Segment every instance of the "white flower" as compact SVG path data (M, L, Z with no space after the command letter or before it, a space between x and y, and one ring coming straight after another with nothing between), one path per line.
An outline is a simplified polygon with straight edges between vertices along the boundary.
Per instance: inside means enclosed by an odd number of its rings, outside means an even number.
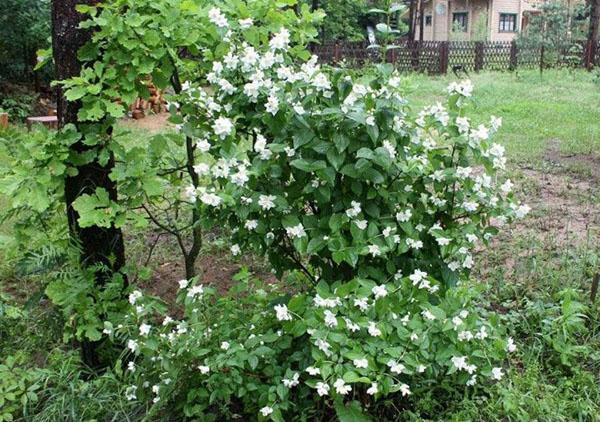
M274 195L260 195L259 199L258 204L263 210L269 210L275 207L275 203L274 202L276 198Z
M320 374L320 369L311 366L311 367L306 368L306 372L310 374L308 375L315 376Z
M203 176L207 175L210 171L210 167L208 164L204 163L201 163L194 165L194 172L199 176ZM191 189L194 189L193 185Z
M527 205L521 205L515 210L515 214L517 218L524 218L531 210L531 208Z
M502 119L501 117L491 116L490 121L490 125L494 131L497 131L502 125Z
M200 152L207 152L210 150L211 146L211 144L205 139L201 139L196 142L196 146Z
M503 193L507 194L511 192L514 185L510 179L508 179L501 185L500 189L501 189Z
M188 290L187 297L189 297L193 298L197 296L201 296L204 292L204 289L202 285L200 284L199 284L192 287Z
M135 400L137 399L136 394L137 386L131 386L126 389L125 396L126 400L131 401Z
M220 348L223 350L227 351L230 347L230 343L226 341L223 341L221 344Z
M405 366L402 364L394 360L389 360L391 361L388 361L387 365L390 369L390 371L396 374L400 374L405 371Z
M268 416L273 413L274 409L272 407L266 406L260 409L260 412L264 417Z
M265 106L266 111L274 116L275 115L276 115L279 110L279 102L278 98L274 95L270 95Z
M299 223L298 225L290 227L286 227L286 234L292 238L300 238L306 236L306 234L302 224Z
M290 388L292 388L298 385L299 383L299 373L295 372L297 373L294 373L291 379L286 379L285 377L282 381L285 387Z
M448 87L448 91L450 94L457 93L465 97L471 97L473 89L473 83L469 80L465 80L460 82L452 82Z
M253 19L251 18L247 18L245 19L241 19L237 21L242 29L246 29L250 28L253 24Z
M380 256L381 255L381 251L379 246L375 245L369 245L368 248L370 254L374 257Z
M472 375L470 379L466 382L466 385L471 386L475 385L476 383L477 375Z
M346 210L346 214L349 218L353 218L357 216L361 211L361 204L355 201L352 201L351 204L351 208L350 208Z
M472 131L471 134L471 138L475 141L487 140L489 137L489 129L483 125L479 125L477 129Z
M468 330L464 330L464 331L459 332L458 336L458 340L461 341L468 341L472 340L474 336L473 336L472 332Z
M223 28L228 26L228 22L226 18L221 12L222 11L218 8L214 7L209 11L208 15L211 22L217 26Z
M516 346L512 337L509 337L507 341L507 345L506 350L510 353L512 353L516 351L517 350L517 346Z
M397 153L396 150L396 148L390 143L391 142L386 140L383 144L383 148L387 151L391 158L395 158Z
M127 369L133 373L136 369L135 362L131 361L129 363L128 361Z
M436 238L437 243L441 246L445 246L449 244L451 240L451 239L446 238L442 237L437 237L439 238Z
M462 370L464 369L468 366L466 362L467 358L466 356L455 356L451 358L452 365L453 364L458 370Z
M326 75L322 73L318 73L314 78L313 80L313 84L317 90L324 91L331 89L331 84Z
M352 387L351 386L346 384L344 380L340 378L339 378L335 381L334 386L335 388L337 393L341 395L345 395L349 393L352 389Z
M358 306L361 311L366 311L368 308L368 299L366 298L357 298L355 299L354 300L354 306Z
M142 292L138 290L134 290L129 296L129 303L134 306L138 299L142 298Z
M330 386L327 384L322 382L318 382L316 385L317 392L320 397L325 396L329 394Z
M127 348L131 351L135 353L139 348L137 341L130 339L127 344Z
M151 327L150 325L143 323L142 323L139 328L139 331L140 335L145 336L146 336L150 333Z
M387 296L388 293L385 285L380 285L372 288L372 292L374 295L376 300L377 299Z
M369 126L374 126L376 122L375 121L375 117L371 115L366 118L366 124Z
M284 149L288 157L292 157L294 156L296 152L294 148L289 147L285 147Z
M412 282L414 286L420 283L423 279L427 278L428 274L426 272L419 270L421 269L416 269L409 277L409 278Z
M401 384L400 387L400 389L402 396L406 396L411 394L411 392L409 386L406 384Z
M338 326L338 322L336 317L334 313L328 310L325 310L324 313L326 326L330 328Z
M258 226L258 221L256 220L247 220L244 225L244 227L248 230L255 230Z
M467 133L470 127L470 124L468 118L464 117L457 117L456 120L456 125L458 128L460 133L462 134Z
M274 305L274 309L276 313L276 318L280 321L287 321L292 320L292 316L289 312L288 307L284 304Z
M366 393L369 395L374 395L378 393L378 387L377 383L372 383L370 387L370 388L367 389Z
M210 206L217 207L221 204L222 200L218 195L213 193L207 192L203 192L200 197L200 201L205 204Z
M416 369L418 373L422 373L425 372L426 368L426 366L424 365L418 365L417 369Z
M346 323L347 328L352 332L355 332L360 330L360 326L359 325L354 323L349 319L346 317L344 317L344 320Z
M289 31L285 28L281 28L280 32L276 33L270 41L269 45L271 49L276 50L284 50L289 47L290 39L290 35Z
M367 368L368 366L368 360L364 358L360 359L355 359L354 358L353 363L356 368Z
M397 212L396 217L397 221L402 222L406 222L410 219L412 215L412 211L409 209L406 210L401 212Z
M503 371L501 367L496 367L492 369L492 378L496 380L500 380L502 379L504 375Z
M214 123L212 127L216 135L222 139L224 139L231 134L233 129L233 125L232 121L228 118L222 116L217 118Z
M381 335L382 333L380 329L378 328L374 322L369 322L368 329L369 334L374 337L377 337Z
M329 350L331 346L330 345L327 341L321 339L317 339L315 344L326 356L330 356L331 355L331 351Z
M198 367L199 371L200 369L201 374L205 374L209 373L210 369L208 366L200 365Z
M357 227L361 230L365 230L367 228L368 222L367 220L356 220L355 223Z
M421 314L425 319L430 320L430 321L435 320L435 316L428 310L423 310L421 313Z

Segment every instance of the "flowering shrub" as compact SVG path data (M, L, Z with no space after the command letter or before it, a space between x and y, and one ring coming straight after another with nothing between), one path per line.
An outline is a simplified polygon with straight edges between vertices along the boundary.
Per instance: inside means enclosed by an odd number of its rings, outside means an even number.
M220 298L213 303L209 289L182 281L186 318L174 323L169 317L161 330L151 325L151 309L133 295L135 329L125 326L122 331L136 334L128 343L132 352L153 363L151 372L145 365L144 375L154 374L153 401L159 403L185 391L188 416L214 409L217 403L242 404L244 411L279 420L305 400L333 404L339 415L347 411L343 403L351 396L366 405L391 394L403 397L432 389L431 385L474 385L484 380L500 380L504 372L498 360L515 345L500 338L491 325L492 318L483 318L470 304L469 288L457 285L473 265L472 249L495 234L496 227L526 214L530 208L514 201L510 180L503 180L498 173L505 167L504 149L490 139L502 122L493 116L489 125L473 125L465 113L473 88L469 81L454 83L448 88L448 105L437 104L412 115L401 92L402 80L384 65L369 75L354 79L342 71L321 69L314 58L299 64L288 58L289 32L281 27L273 35L265 52L237 40L221 10L211 9L209 19L228 36L214 55L213 71L197 83L186 82L171 110L181 122L181 131L194 138L197 157L195 170L204 183L186 188L184 197L233 229L233 255L247 248L267 254L276 272L299 270L316 286L305 293L275 297L260 293L249 297L250 309L239 309L239 303Z
M165 314L154 300L135 290L129 297L132 310L127 322L116 327L107 322L105 333L122 340L133 355L124 374L129 384L127 398L152 404L151 413L172 405L187 416L228 415L234 413L283 420L285 415L330 412L332 405L342 420L345 399L355 398L370 407L384 396L397 397L397 407L409 407L412 393L418 395L437 388L446 390L462 385L471 386L503 378L503 367L494 365L506 352L516 350L512 340L502 341L491 324L496 320L473 310L471 301L476 292L465 286L450 290L434 305L424 306L426 292L410 297L398 293L411 287L399 284L398 291L387 294L368 282L351 282L334 286L335 294L324 284L319 285L316 296L300 294L288 301L276 286L264 286L243 273L238 276L239 283L232 297L216 297L213 289L181 280L178 301L186 309L180 320Z

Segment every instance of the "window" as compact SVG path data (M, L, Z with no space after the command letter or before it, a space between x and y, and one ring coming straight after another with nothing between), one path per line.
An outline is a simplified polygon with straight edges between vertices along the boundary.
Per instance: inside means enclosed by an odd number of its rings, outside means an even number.
M432 16L430 15L426 15L425 18L425 26L431 26L432 24Z
M457 13L453 13L453 29L456 31L463 32L467 32L468 28L468 12L461 12Z
M517 14L500 13L499 26L499 32L516 32L517 28L516 26Z

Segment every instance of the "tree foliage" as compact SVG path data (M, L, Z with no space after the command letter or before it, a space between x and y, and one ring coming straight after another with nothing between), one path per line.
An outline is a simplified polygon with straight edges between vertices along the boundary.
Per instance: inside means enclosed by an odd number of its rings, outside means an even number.
M37 51L48 47L50 36L50 0L3 0L0 4L0 81L32 82L35 76L33 71L37 63Z

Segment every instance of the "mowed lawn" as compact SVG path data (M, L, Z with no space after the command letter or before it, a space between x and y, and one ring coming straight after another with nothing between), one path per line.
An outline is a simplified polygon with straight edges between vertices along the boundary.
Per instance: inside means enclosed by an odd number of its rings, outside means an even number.
M539 71L528 70L516 72L491 72L473 73L469 75L475 86L473 98L474 103L468 113L478 123L487 122L490 115L502 117L504 124L494 140L506 146L509 159L520 162L525 161L534 165L544 158L550 150L557 150L562 155L585 154L600 160L600 74L583 71L547 70L541 77ZM421 107L444 99L444 90L449 83L457 78L453 74L442 77L432 77L424 75L412 76L411 91L408 95L412 107Z

